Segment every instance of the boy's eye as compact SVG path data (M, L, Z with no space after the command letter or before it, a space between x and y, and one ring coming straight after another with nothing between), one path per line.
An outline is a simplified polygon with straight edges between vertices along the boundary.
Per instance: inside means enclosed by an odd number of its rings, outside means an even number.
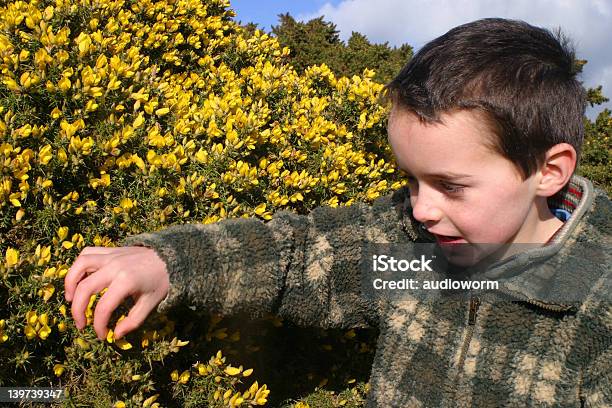
M441 185L445 192L450 193L452 194L461 192L464 188L465 187L461 186L450 184L444 182L440 182L440 186Z
M460 193L464 190L465 186L457 185L448 183L444 181L439 181L439 184L444 192L450 194L456 194ZM405 173L405 176L411 189L417 189L419 184L417 179L415 177Z

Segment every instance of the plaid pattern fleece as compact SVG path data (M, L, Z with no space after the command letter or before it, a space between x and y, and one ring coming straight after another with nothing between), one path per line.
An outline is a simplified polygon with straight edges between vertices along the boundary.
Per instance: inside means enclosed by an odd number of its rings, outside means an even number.
M256 317L270 311L301 325L350 328L379 326L380 334L371 374L367 407L612 407L612 324L610 251L584 251L576 248L578 243L591 242L610 249L610 199L587 180L574 175L570 187L580 193L560 198L575 205L566 207L572 214L550 244L518 255L490 272L491 276L505 283L513 300L501 301L484 297L477 303L465 298L426 303L408 298L392 302L360 296L359 262L364 242L402 244L429 239L411 217L408 191L404 188L377 200L370 206L359 202L349 207L318 207L305 217L281 211L267 224L255 219L234 219L206 225L194 224L177 225L155 232L127 237L121 244L149 246L167 263L171 285L168 295L158 307L158 311L165 312L179 303L226 315L244 311ZM569 281L586 271L593 276L583 301L568 305L548 303L538 298L538 284L560 276ZM548 265L544 275L533 266L545 259Z

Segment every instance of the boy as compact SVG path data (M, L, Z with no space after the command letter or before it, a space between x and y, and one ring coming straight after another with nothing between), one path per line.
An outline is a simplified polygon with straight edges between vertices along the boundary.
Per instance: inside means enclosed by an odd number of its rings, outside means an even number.
M546 31L516 20L484 19L455 28L424 46L387 87L393 106L389 121L389 140L400 167L408 174L410 185L375 201L371 207L360 203L338 208L319 207L305 217L282 211L266 224L254 219L229 220L209 225L182 225L126 238L123 248L86 248L66 275L66 293L78 328L84 327L84 312L90 295L108 286L95 311L94 326L100 338L104 338L109 315L128 295L136 297L136 305L116 329L118 337L138 327L156 305L161 313L181 302L221 314L273 312L300 325L327 327L379 327L380 335L370 381L368 407L543 406L594 407L611 406L612 317L609 253L589 244L587 256L581 243L610 246L609 199L588 181L573 175L583 138L584 90L575 77L572 51ZM468 265L494 255L499 259L484 275L501 283L498 297L471 296L469 300L418 301L408 296L397 302L363 296L360 260L367 243L409 244L415 242L435 242L449 254L462 243L477 249ZM530 244L532 248L520 253L503 244ZM582 285L584 296L572 298L573 281Z

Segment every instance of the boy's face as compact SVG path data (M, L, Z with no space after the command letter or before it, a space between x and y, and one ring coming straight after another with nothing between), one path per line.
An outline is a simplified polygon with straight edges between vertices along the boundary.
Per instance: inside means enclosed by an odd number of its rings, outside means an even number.
M480 260L493 251L494 246L481 244L525 243L538 242L538 215L535 203L536 193L536 183L533 176L524 181L512 162L491 150L485 143L491 140L491 133L476 114L464 110L442 115L443 124L424 124L419 122L416 115L406 109L394 108L389 119L388 138L398 164L409 176L410 197L414 218L425 226L436 238L442 248L451 249L470 247L480 247L480 253L470 263ZM457 244L477 244L467 246Z

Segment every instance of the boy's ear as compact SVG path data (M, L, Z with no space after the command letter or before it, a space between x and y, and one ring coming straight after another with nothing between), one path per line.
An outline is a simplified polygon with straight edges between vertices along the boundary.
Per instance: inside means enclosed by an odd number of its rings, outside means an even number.
M552 146L546 153L545 160L540 170L540 181L538 185L537 194L544 197L549 197L555 194L565 186L573 174L576 165L577 155L573 146L567 143L562 143Z

